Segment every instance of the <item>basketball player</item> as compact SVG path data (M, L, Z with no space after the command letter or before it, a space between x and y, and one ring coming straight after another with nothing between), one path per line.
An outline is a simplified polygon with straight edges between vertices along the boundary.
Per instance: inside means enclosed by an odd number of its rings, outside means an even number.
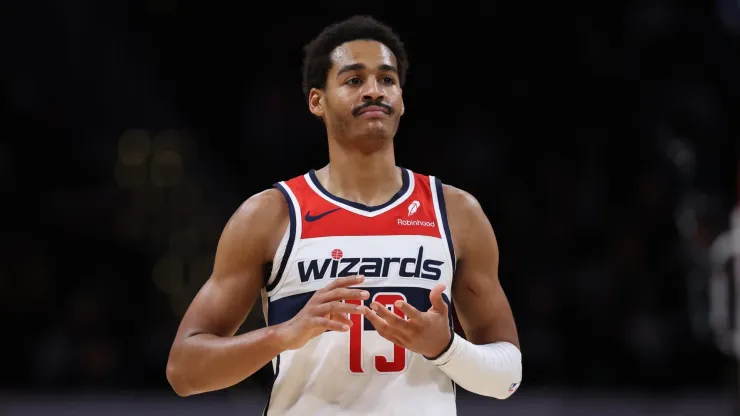
M518 337L512 313L498 278L498 246L490 224L475 198L466 192L440 183L439 179L395 166L393 139L404 111L402 88L408 63L402 43L389 28L369 17L355 17L328 27L306 47L303 82L310 112L325 122L329 146L329 164L248 198L226 225L217 249L213 273L192 302L181 323L167 364L167 377L176 394L186 396L234 386L272 361L275 377L265 415L455 415L455 383L474 393L504 400L520 385L522 371ZM267 327L234 337L261 292ZM453 333L449 302L454 303L467 340ZM264 275L265 265L271 265L271 273Z

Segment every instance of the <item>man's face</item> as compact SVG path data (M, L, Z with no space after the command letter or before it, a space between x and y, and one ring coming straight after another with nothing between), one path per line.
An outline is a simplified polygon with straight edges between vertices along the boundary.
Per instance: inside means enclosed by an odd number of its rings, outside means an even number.
M359 40L345 43L336 48L331 55L333 65L329 72L325 91L312 91L309 105L313 113L324 118L328 128L334 129L341 136L351 140L372 138L381 139L391 139L395 134L404 110L395 57L389 48L376 41Z

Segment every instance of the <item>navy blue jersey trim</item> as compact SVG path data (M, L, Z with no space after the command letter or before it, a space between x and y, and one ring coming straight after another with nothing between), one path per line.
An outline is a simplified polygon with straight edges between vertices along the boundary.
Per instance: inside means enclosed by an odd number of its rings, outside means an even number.
M269 292L275 289L280 281L285 270L295 242L296 236L296 223L300 220L297 216L294 206L287 190L281 183L273 184L283 195L288 205L289 211L289 235L286 247L278 270L275 278L272 283L266 286L266 290Z
M442 182L436 177L434 177L434 185L436 189L436 195L440 213L440 217L446 237L447 243L451 258L453 269L453 275L455 271L457 259L455 255L454 247L449 227L444 196Z
M297 315L305 306L315 293L314 291L310 291L287 296L276 300L269 300L267 311L267 326L274 326L288 321ZM369 300L377 293L401 293L406 297L406 301L416 309L426 311L432 306L429 297L430 289L410 286L379 286L377 287L364 287L362 288L370 293ZM372 323L365 318L363 329L367 331L374 330ZM448 305L448 310L451 310L451 299L443 292L442 297L443 301ZM369 307L371 302L365 299L364 304Z
M272 273L273 268L273 264L271 262L263 265L263 272L264 286L266 287L267 283L268 283Z
M308 173L310 179L317 189L321 193L328 198L339 203L344 204L356 209L368 212L372 212L380 210L398 201L409 189L410 183L409 170L401 168L402 174L402 187L389 201L377 206L369 206L359 203L347 200L336 196L330 193L325 189L316 176L315 170L311 169Z

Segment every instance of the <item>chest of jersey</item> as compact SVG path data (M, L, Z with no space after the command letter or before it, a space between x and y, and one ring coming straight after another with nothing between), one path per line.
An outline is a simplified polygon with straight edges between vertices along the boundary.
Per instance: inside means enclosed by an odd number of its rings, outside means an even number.
M455 261L439 180L404 170L404 186L390 201L378 207L365 207L329 194L311 173L276 185L288 202L291 222L273 260L273 268L266 285L266 317L268 325L276 325L292 319L306 304L316 292L337 278L359 274L366 277L360 286L371 294L365 305L377 302L404 318L403 312L394 308L394 303L401 299L422 312L430 308L429 292L434 286L441 283L446 286L443 298L449 304ZM425 359L381 337L368 319L359 314L350 314L353 326L346 332L328 331L313 339L299 350L282 352L273 363L276 376L268 413L292 414L388 414L393 409L419 410L420 404L429 407L420 410L427 415L437 411L454 415L454 390L449 379ZM392 403L376 401L376 397L396 397ZM422 404L410 399L421 394L426 398ZM347 301L359 305L360 300Z
M268 282L267 293L271 303L290 296L313 293L335 278L360 274L366 277L363 287L382 287L430 289L439 282L450 286L454 265L446 229L446 223L432 179L406 171L403 188L389 203L376 207L367 207L337 198L322 189L317 181L310 174L279 184L291 206L291 224L273 264L273 273Z

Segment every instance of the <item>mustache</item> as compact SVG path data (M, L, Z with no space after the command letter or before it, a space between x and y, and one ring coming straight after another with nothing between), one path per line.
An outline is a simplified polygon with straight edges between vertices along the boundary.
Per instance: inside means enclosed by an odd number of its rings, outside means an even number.
M358 116L360 112L369 107L374 106L380 107L386 109L389 114L393 114L394 111L392 107L381 100L377 100L375 101L367 101L360 106L355 108L352 112L354 116Z

